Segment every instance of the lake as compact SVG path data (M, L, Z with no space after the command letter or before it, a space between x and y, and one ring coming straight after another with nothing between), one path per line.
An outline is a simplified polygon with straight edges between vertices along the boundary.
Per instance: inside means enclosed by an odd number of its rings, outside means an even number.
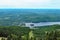
M32 27L39 26L43 26L54 25L60 25L60 22L42 22L38 23L25 23L25 26L28 27Z

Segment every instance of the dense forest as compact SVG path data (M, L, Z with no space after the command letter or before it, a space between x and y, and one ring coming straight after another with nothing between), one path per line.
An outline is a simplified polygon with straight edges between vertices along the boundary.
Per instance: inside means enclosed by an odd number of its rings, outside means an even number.
M0 9L0 39L3 40L60 40L60 25L56 25L46 26L38 26L40 27L36 26L38 27L32 27L34 28L25 27L24 25L20 25L28 22L30 23L30 22L34 23L45 22L60 22L60 9Z
M5 27L1 26L0 27L0 37L2 37L2 40L5 38L7 38L7 40L60 40L60 25L53 25L49 26L45 26L39 27L35 27L31 29L29 27L25 27L15 26L3 26Z
M21 23L32 22L36 23L37 22L59 22L60 20L60 9L0 9L0 26L4 26L2 25L7 26L17 26L21 24Z

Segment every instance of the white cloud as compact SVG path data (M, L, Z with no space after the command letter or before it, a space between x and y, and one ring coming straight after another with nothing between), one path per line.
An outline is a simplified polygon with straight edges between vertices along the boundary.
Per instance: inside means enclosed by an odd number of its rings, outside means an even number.
M49 0L0 0L0 6L9 6L16 7L20 7L21 6L22 7L31 5L30 6L32 5L39 4L39 5L42 4L42 5L49 2Z
M0 7L24 7L22 8L27 7L25 8L30 7L50 7L55 6L55 3L58 7L57 3L58 5L59 0L58 0L56 4L56 0L0 0Z

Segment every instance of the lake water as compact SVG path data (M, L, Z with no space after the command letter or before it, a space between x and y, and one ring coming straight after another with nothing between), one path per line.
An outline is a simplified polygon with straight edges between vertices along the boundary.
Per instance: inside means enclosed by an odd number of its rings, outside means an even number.
M60 25L60 22L41 22L39 23L26 23L24 24L28 27L40 26L44 26L53 25L57 25L55 24Z

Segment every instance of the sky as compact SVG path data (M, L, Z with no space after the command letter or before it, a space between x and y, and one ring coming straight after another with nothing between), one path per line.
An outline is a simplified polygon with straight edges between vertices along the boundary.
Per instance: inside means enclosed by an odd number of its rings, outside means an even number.
M60 0L0 0L0 8L58 8L59 10L60 6Z

